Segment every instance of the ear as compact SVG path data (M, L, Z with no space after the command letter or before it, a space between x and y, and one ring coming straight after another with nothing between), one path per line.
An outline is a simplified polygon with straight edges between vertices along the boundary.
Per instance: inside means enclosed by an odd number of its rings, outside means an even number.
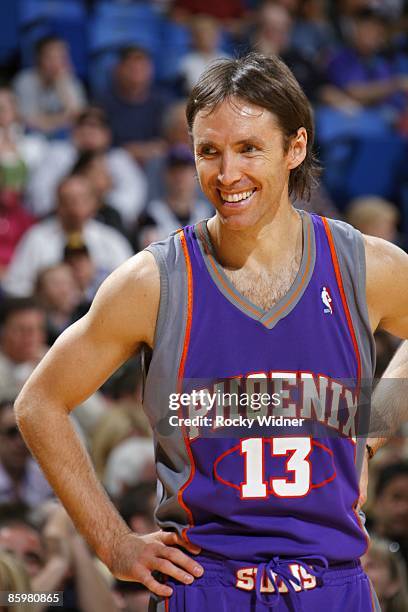
M299 166L304 160L306 156L307 150L307 132L304 127L300 127L297 132L297 133L292 139L290 144L288 153L287 157L289 170L293 169Z

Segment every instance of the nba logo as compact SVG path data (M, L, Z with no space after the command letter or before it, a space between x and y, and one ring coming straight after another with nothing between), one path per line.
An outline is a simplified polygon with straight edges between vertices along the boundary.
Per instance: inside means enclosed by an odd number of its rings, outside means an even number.
M332 302L332 298L329 290L328 287L324 286L321 289L321 299L324 306L324 308L323 313L332 315L333 313Z

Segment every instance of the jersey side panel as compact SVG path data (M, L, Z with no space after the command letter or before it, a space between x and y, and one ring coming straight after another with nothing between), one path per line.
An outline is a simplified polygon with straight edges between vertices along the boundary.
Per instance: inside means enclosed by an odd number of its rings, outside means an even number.
M158 507L156 511L156 520L159 526L168 530L177 530L180 534L189 524L189 518L185 508L180 504L178 496L180 489L189 480L191 464L181 428L171 427L169 423L169 416L174 413L169 407L169 399L173 393L177 392L179 371L183 353L188 313L188 278L185 259L180 234L176 233L164 241L152 244L146 249L153 254L159 267L161 291L158 319L156 327L155 344L147 376L143 406L153 428L158 482Z

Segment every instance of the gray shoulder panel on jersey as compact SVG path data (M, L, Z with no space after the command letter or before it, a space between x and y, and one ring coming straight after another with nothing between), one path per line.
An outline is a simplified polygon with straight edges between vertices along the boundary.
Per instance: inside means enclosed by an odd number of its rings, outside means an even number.
M156 260L160 273L160 303L152 356L147 376L143 405L154 431L156 466L159 481L158 502L156 517L159 526L167 530L175 530L180 531L189 524L185 511L178 501L178 492L190 476L190 463L181 428L169 425L169 416L178 413L169 409L169 396L177 391L178 371L182 353L185 334L188 292L188 283L185 259L179 235L175 233L166 240L149 245L146 250L152 253Z
M361 389L363 397L362 429L367 431L369 424L369 397L371 390L371 383L375 368L375 344L370 324L366 299L366 264L364 243L362 234L350 225L341 221L328 219L341 272L343 285L350 314L360 354L361 364ZM357 473L360 474L362 461L365 449L365 436L359 435L357 442L356 465Z
M375 345L373 335L371 331L366 299L366 270L364 240L361 233L350 225L341 221L328 219L333 238L340 267L344 289L361 357L361 376L363 380L371 380L374 374L375 366Z

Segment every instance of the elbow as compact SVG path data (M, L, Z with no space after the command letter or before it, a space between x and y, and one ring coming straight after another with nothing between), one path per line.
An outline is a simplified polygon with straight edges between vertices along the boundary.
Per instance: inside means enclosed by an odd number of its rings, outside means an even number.
M14 403L14 411L16 422L20 430L23 431L27 422L28 422L31 413L30 406L32 406L32 402L30 398L30 394L26 392L24 388L20 392L16 399Z

